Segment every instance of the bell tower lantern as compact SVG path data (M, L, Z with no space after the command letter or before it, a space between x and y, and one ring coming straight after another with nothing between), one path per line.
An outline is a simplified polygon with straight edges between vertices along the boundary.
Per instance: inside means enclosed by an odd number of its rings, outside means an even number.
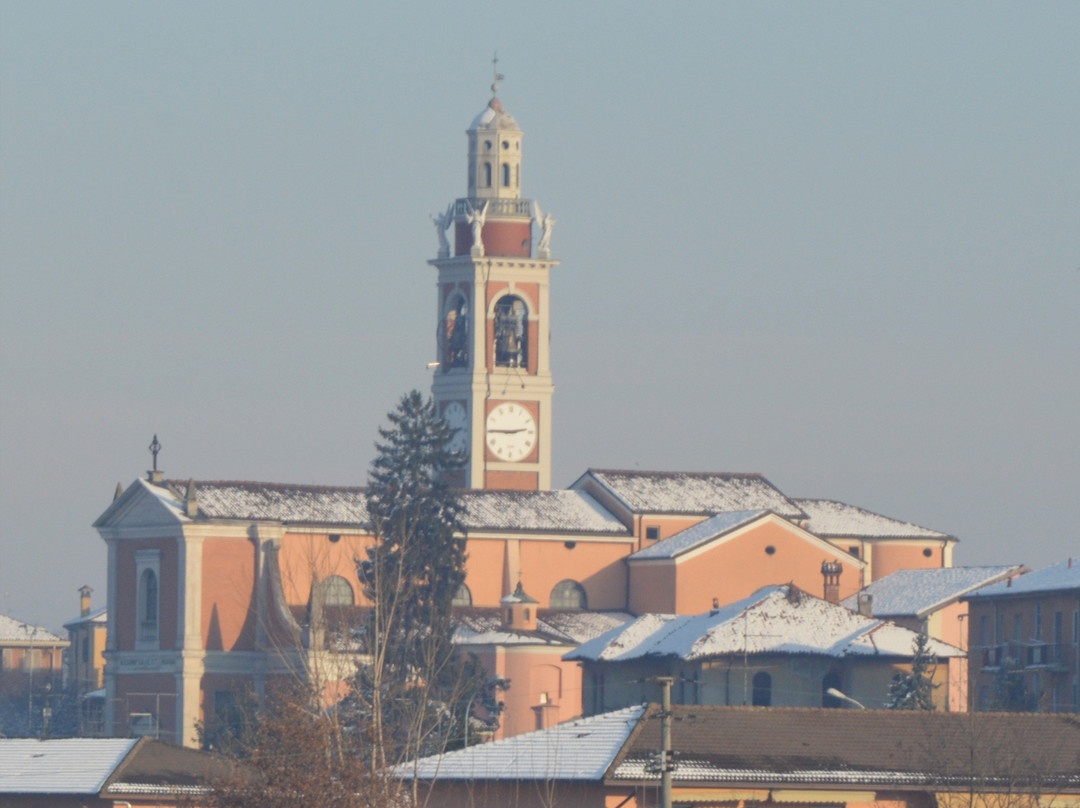
M498 73L491 99L467 129L467 196L451 201L445 212L433 217L439 241L439 256L429 262L438 271L437 356L432 392L443 416L456 431L451 446L467 453L467 464L454 481L464 487L547 491L551 486L551 412L553 388L549 358L550 315L549 292L550 269L559 263L551 259L550 240L554 219L542 213L537 203L521 196L523 133L498 97ZM453 226L453 245L446 235Z

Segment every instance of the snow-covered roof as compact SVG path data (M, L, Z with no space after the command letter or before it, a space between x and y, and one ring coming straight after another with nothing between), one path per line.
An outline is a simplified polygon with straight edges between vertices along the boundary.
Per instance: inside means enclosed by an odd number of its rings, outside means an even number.
M871 583L858 594L846 598L841 604L851 609L858 609L859 594L867 593L872 596L872 612L874 616L888 617L911 616L920 618L956 601L975 590L993 583L1022 569L1022 565L1004 565L902 570L893 573Z
M137 743L137 739L120 739L80 738L52 740L22 739L0 739L0 794L76 794L89 795L98 793L109 777Z
M809 516L808 530L819 536L829 538L880 539L923 539L946 540L955 538L940 532L888 517L835 500L795 498L793 502Z
M194 481L194 488L200 516L210 519L254 521L278 521L289 524L311 524L368 527L369 519L363 487L341 487L252 482ZM628 529L586 493L572 490L526 491L466 490L458 493L464 509L461 521L467 530L492 530L584 534L630 537ZM166 483L171 502L178 507L187 490L188 481L171 480Z
M83 617L75 618L64 623L64 628L68 629L88 623L99 624L103 625L107 623L107 608L102 608Z
M537 629L533 631L516 631L504 626L501 613L498 609L484 608L455 609L454 616L457 625L454 642L461 645L546 645L561 646L578 645L601 635L633 620L633 615L625 612L539 610L537 614Z
M462 520L468 530L509 530L534 532L574 533L590 533L630 537L630 532L624 525L587 493L574 490L528 491L470 490L460 494L466 512Z
M590 479L594 480L625 504L634 513L714 515L722 512L767 509L785 518L800 519L805 516L800 508L760 474L707 472L703 473L589 469L571 488L581 488Z
M62 638L42 627L33 625L4 615L0 615L0 642L15 643L31 643L43 645L50 644L67 644L68 640Z
M569 721L550 728L419 760L399 768L402 777L426 780L552 780L600 781L646 709L641 705L600 715Z
M1080 558L1070 558L1051 566L1027 573L1011 580L983 588L971 594L970 598L1013 596L1059 591L1080 590Z
M735 511L719 514L658 542L631 555L630 560L641 560L667 558L672 558L710 541L722 535L751 523L769 512L762 510Z
M612 630L566 654L565 660L618 662L649 657L673 656L690 661L735 654L810 654L834 657L859 656L878 656L911 657L917 633L882 620L870 618L785 585L765 587L743 600L694 616L646 614L624 627ZM945 643L930 639L930 650L940 657L963 657L963 651Z

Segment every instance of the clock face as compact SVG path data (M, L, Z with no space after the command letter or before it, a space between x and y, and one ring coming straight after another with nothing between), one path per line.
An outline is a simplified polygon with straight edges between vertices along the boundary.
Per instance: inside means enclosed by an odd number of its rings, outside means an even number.
M443 419L453 432L453 434L446 447L450 452L467 452L467 440L468 434L467 413L465 408L460 402L452 402L445 407L442 414Z
M494 455L501 460L515 462L523 460L531 453L536 441L536 425L535 420L529 410L519 404L506 402L495 407L489 414L486 421L486 444Z

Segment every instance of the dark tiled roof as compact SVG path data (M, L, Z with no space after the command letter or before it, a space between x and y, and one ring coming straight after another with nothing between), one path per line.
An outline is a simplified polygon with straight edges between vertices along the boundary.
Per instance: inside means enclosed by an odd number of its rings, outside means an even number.
M1080 725L1075 716L997 713L948 713L913 711L674 706L673 747L677 752L676 781L795 783L939 784L943 790L972 779L990 786L993 777L1012 778L1014 786L1020 786L1025 775L1040 781L1033 784L1045 788L1068 783L1071 789L1080 789ZM613 780L657 779L645 773L645 764L660 746L660 722L654 705L608 771Z

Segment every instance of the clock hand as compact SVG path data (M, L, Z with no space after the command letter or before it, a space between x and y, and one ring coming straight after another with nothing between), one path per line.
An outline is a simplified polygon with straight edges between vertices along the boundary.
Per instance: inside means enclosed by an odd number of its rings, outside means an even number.
M489 429L488 432L493 433L510 434L514 434L526 431L526 428L520 428L516 429Z

